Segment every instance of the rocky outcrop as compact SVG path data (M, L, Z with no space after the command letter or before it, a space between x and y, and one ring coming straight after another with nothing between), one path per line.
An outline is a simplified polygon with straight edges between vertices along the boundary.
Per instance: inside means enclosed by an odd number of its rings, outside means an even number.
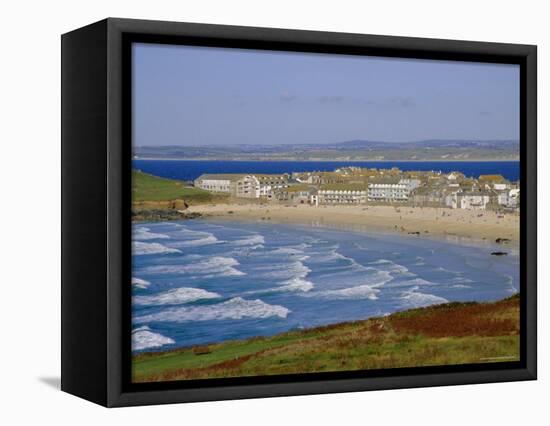
M187 213L183 211L179 210L171 209L132 209L132 221L136 222L143 221L151 222L156 221L163 221L184 220L193 219L197 218L202 217L202 213L194 212Z
M160 209L181 210L185 210L189 207L185 200L181 199L174 199L176 200L160 201L141 201L133 202L133 209Z

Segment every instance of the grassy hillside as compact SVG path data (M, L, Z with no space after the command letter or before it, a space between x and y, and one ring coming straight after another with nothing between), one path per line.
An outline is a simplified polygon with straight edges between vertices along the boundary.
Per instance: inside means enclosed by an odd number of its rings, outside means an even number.
M134 202L158 201L183 200L188 204L193 204L206 203L225 198L223 195L213 194L207 191L197 188L186 186L185 182L162 178L141 172L133 169L132 176L132 198Z
M337 371L490 362L519 360L519 295L507 299L492 303L453 303L395 313L390 316L284 333L271 337L261 337L188 348L165 352L140 354L133 357L133 381L141 382L245 376Z

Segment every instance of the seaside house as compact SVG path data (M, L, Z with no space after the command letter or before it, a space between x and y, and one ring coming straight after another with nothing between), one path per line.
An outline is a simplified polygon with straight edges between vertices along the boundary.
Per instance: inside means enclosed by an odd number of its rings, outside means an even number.
M459 172L454 171L448 174L447 173L446 179L450 182L456 182L465 179L465 175Z
M506 208L515 209L519 207L519 197L520 189L509 189L511 190L506 190L498 193L498 205L502 206Z
M368 194L368 190L367 185L347 183L333 183L321 185L319 188L316 195L314 205L322 204L363 204L367 202Z
M503 182L499 183L495 183L492 185L492 189L499 191L501 191L508 190L510 187L510 183L508 182Z
M315 188L313 188L310 193L309 199L309 203L312 205L317 206L319 205L319 201L318 190Z
M289 181L290 177L288 174L257 174L253 176L258 179L259 185L259 197L262 198L272 199L277 191L279 191L285 188L289 185Z
M236 181L235 192L235 196L239 198L260 198L260 183L258 178L253 175L247 175L242 177Z
M236 191L236 187L237 181L247 175L243 174L201 174L194 182L194 186L201 189L214 192L220 192L229 193L234 195Z
M289 194L291 199L294 203L305 204L310 202L310 196L318 191L314 188L304 185L294 185L287 188Z
M392 177L390 178L384 178L368 184L368 201L381 202L400 202L407 201L411 192L420 186L421 182L419 179L401 179L397 177Z
M203 174L194 180L194 185L198 188L215 192L224 192L240 198L266 198L271 199L275 191L288 186L289 178L288 174L272 174L274 175L262 174L257 175L251 174Z
M451 207L455 209L480 210L486 210L488 205L491 200L491 194L487 191L470 191L466 192L457 192L452 195L451 203Z
M319 184L320 180L320 176L319 176L318 172L293 172L290 178L302 183L315 184Z
M348 179L348 177L340 173L334 172L320 172L319 175L319 183L322 185L330 184L347 183Z
M453 183L451 184L440 184L432 186L425 185L417 188L411 193L410 200L414 206L429 207L444 207L448 206L447 200L449 195L456 191L456 187L452 186L457 184Z
M487 183L485 182L494 183L498 183L505 182L506 180L502 175L498 174L489 174L485 175L480 175L478 180L482 183Z
M301 183L292 183L291 181L289 185L276 191L274 196L278 201L285 202L290 202L294 204L306 204L311 202L311 198L312 194L316 194L317 190L316 188L307 184Z

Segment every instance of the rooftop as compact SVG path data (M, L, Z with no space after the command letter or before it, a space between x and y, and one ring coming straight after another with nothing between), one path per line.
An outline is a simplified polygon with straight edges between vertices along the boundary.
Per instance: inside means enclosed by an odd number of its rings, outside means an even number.
M247 174L202 174L196 179L201 180L206 180L204 179L213 180L223 180L236 181L242 178L243 177L247 176Z
M345 191L367 191L367 187L365 184L343 183L330 183L332 184L327 184L321 185L320 190L333 190L338 191L336 190Z
M479 180L491 181L496 182L503 182L506 180L505 179L502 175L498 174L488 174L486 175L481 175L479 176Z
M309 185L305 184L295 184L297 185L292 185L286 188L285 190L288 192L295 192L306 191L310 190L311 187Z
M398 177L383 177L385 178L381 178L373 180L370 181L369 184L398 184L401 179Z

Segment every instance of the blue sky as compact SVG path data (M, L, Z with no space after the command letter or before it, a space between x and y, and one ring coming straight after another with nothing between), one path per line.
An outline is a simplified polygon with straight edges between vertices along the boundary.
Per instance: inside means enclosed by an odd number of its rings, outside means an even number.
M399 59L357 56L282 52L150 44L133 44L133 136L135 145L175 145L329 143L358 139L382 141L411 141L427 139L519 139L519 67L514 65L489 64L443 61Z

